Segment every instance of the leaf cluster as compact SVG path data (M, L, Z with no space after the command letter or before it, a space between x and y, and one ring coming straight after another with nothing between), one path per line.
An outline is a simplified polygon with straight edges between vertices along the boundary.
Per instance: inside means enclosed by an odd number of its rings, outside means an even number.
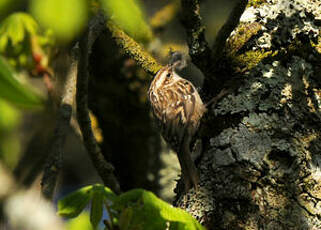
M55 45L63 44L64 45L69 43L77 37L86 27L88 19L92 14L96 13L99 9L103 9L111 20L134 39L139 42L146 42L151 40L152 36L152 31L145 19L145 14L138 0L67 0L32 0L27 3L28 12L14 12L10 14L9 10L18 6L17 1L7 2L4 4L0 4L0 10L2 16L7 15L7 17L0 22L0 56L5 57L0 60L1 69L0 76L0 97L14 104L28 108L41 105L42 100L39 95L34 93L35 90L29 85L23 84L21 78L16 78L18 72L22 72L27 73L31 76L40 76L44 73L50 73L50 52Z
M176 208L156 197L152 192L141 189L134 189L122 194L118 196L113 193L110 189L99 184L84 187L68 195L58 202L58 214L64 217L71 218L77 217L86 207L91 202L90 213L90 221L94 229L96 230L103 216L103 207L105 207L108 213L108 220L104 221L107 229L113 229L127 230L131 229L142 230L148 229L159 230L167 229L176 230L182 229L191 230L199 230L204 229L192 216L183 210Z
M10 67L5 61L4 59L0 57L0 97L9 101L19 106L27 108L33 108L41 106L43 100L40 95L30 88L23 84L19 81Z

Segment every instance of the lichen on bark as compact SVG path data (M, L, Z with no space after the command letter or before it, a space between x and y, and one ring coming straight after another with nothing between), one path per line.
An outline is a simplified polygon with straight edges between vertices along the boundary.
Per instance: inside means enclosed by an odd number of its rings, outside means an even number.
M231 35L227 44L228 54L233 60L236 75L232 92L209 110L205 125L215 127L210 138L204 143L205 149L198 165L201 179L201 188L198 192L192 191L178 199L177 204L190 212L210 229L321 229L321 168L321 102L320 98L321 80L321 58L316 46L310 44L317 42L320 32L317 22L320 15L321 3L317 1L302 1L268 0L262 2L262 6L248 7L242 16L240 25ZM254 60L241 60L252 55Z

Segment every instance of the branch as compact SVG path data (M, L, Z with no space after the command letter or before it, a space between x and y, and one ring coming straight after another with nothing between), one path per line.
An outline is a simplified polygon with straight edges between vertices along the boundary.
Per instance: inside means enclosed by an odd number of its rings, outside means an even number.
M207 75L212 67L211 54L212 52L205 38L205 27L203 26L201 21L199 0L181 0L182 9L183 17L183 25L185 28L187 35L187 42L189 49L189 54L191 58L193 63L201 70L203 74Z
M59 173L62 167L62 154L66 138L67 132L69 127L72 114L72 106L74 101L74 97L76 89L76 85L77 61L73 58L69 73L67 75L64 90L62 96L61 104L58 110L57 115L57 119L56 126L49 150L49 155L46 164L44 168L44 172L41 184L42 188L42 193L46 199L52 199L56 184Z
M213 46L213 63L216 67L217 65L219 60L220 60L224 53L224 49L226 44L226 42L232 31L236 28L239 23L240 18L242 15L248 3L248 0L238 0L238 1L234 7L227 20L223 26L222 26L217 35Z
M89 55L92 46L97 37L105 28L105 23L101 24L102 20L98 18L90 23L89 28L83 36L79 43L80 51L78 70L77 81L77 90L76 94L77 108L77 116L79 125L83 136L83 140L86 148L88 152L93 164L97 170L105 185L110 186L112 190L119 194L120 190L120 187L118 182L114 174L113 175L114 167L110 163L106 161L97 143L92 131L91 124L88 107L88 80L89 82L88 63Z
M126 53L127 54L137 62L139 66L140 66L148 73L154 76L157 72L162 66L156 62L156 60L147 52L134 40L129 36L110 20L107 22L107 26L116 42Z

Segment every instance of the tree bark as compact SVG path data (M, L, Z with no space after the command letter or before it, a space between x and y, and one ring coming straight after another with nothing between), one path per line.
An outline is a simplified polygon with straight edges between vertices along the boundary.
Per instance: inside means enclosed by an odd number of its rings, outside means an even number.
M200 132L203 142L203 154L198 163L201 181L199 191L190 190L188 194L183 191L178 193L176 205L186 209L210 229L321 229L321 122L321 41L320 36L321 14L321 5L320 1L296 0L268 0L266 1L251 1L241 18L239 26L233 31L226 44L226 65L234 71L232 78L224 87L232 91L209 110L203 120L203 126Z

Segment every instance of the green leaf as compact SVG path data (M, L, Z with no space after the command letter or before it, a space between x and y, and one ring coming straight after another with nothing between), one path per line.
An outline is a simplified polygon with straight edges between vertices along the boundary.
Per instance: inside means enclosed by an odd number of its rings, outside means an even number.
M137 1L133 0L101 0L102 6L104 9L115 23L128 34L137 41L142 42L147 42L151 40L153 35L152 36L152 31L150 27L146 22L144 13Z
M90 221L94 229L97 229L98 225L101 220L103 213L104 192L104 186L100 185L94 185L92 191L92 198L90 216Z
M161 217L162 218L170 223L170 230L172 226L171 227L172 222L176 227L172 229L179 229L183 226L185 226L184 229L204 229L192 216L183 210L181 209L172 207L172 206L156 197L153 193L146 191L143 194L143 199L144 203L148 206L150 206L154 209L158 210Z
M0 155L0 160L11 169L15 166L19 158L21 150L21 144L19 140L16 135L17 135L17 128L20 123L21 119L21 111L14 107L4 99L0 98Z
M64 217L71 218L78 216L81 212L86 206L89 202L92 196L92 190L93 186L90 185L82 188L68 195L62 199L58 201L58 214Z
M99 185L103 187L103 191L104 195L105 198L110 201L114 201L116 199L116 195L115 194L112 190L107 187L103 186L105 185Z
M14 13L9 16L4 20L3 21L0 26L0 52L4 52L5 49L8 44L9 40L10 41L12 46L16 46L16 45L24 40L27 34L31 35L35 35L38 29L38 26L36 22L29 14L18 12L19 13Z
M66 226L67 226L67 230L93 230L93 229L89 220L89 216L87 212L85 212L81 214L76 218L69 221L68 222Z
M31 12L43 27L48 29L52 29L57 39L62 42L66 42L70 41L82 30L85 25L87 21L88 13L88 0L31 0L30 7Z
M117 197L114 201L113 205L111 206L115 209L120 210L124 208L129 204L134 203L136 203L139 198L143 196L141 195L145 192L144 191L143 189L134 189L124 193L123 193Z
M1 56L0 58L0 97L3 98L16 105L27 108L33 108L42 106L43 102L43 99L30 88L32 87L27 87L27 86L23 84L15 77L13 72Z
M21 115L19 111L20 110L18 110L6 101L1 98L0 99L0 106L1 110L0 117L0 133L3 133L8 132L15 128L19 123L21 119Z
M131 220L132 222L133 212L133 208L129 207L130 208L126 208L122 210L119 220L119 228L122 230L128 230L130 226Z
M8 42L8 37L6 36L1 36L0 34L0 52L4 52L7 46Z
M173 207L169 204L163 201L158 198L151 192L140 189L136 189L125 193L119 196L114 202L112 207L122 212L121 217L120 223L124 226L129 229L153 229L157 230L166 229L166 228L178 230L178 229L195 230L199 230L204 229L192 216L183 210ZM123 216L128 217L129 214L132 214L131 218L124 221Z

